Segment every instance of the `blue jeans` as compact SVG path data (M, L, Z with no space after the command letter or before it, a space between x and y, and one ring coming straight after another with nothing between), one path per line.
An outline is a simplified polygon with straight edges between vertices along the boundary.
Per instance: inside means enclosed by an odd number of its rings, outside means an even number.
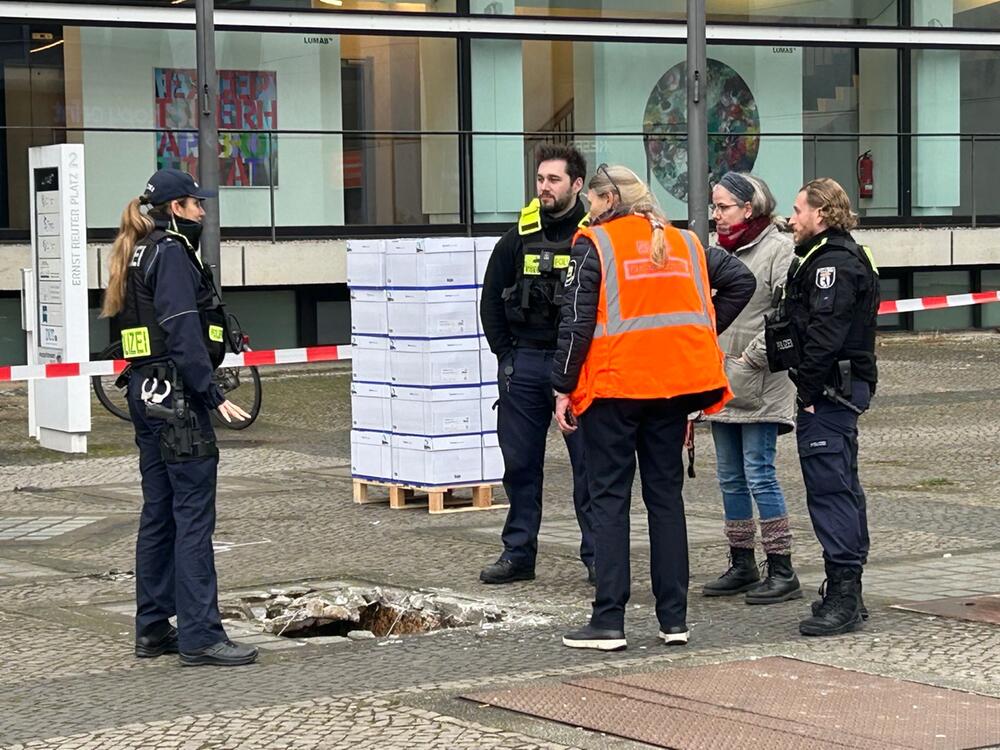
M717 455L717 475L723 497L726 521L743 521L753 519L753 500L756 504L760 520L764 521L787 515L784 495L776 478L775 461L778 425L774 423L758 423L740 424L712 422L711 426Z

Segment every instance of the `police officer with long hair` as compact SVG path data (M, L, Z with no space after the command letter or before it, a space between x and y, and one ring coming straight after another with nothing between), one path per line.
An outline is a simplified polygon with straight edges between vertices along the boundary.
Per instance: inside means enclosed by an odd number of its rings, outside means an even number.
M556 395L556 419L563 432L573 432L579 419L584 440L595 543L596 592L589 624L564 636L564 646L616 651L627 647L624 629L625 607L630 596L629 509L637 459L648 517L652 582L661 642L679 646L688 642L687 612L688 560L683 498L683 448L689 412L720 410L731 397L717 335L735 319L757 288L754 276L736 257L714 247L707 254L694 234L671 227L647 185L627 167L601 165L588 185L592 225L579 231L574 240L551 379Z
M250 415L226 399L211 377L225 354L227 336L225 318L211 272L196 255L205 211L200 202L216 194L201 188L189 174L175 169L161 169L150 178L143 195L128 202L110 256L110 276L101 316L114 317L121 330L124 355L131 363L128 391L129 408L140 453L143 501L136 551L136 657L145 658L179 652L181 665L236 666L255 662L258 649L230 642L221 624L212 538L214 529L218 452L209 412L216 409L226 421L245 419ZM168 621L176 614L177 629Z
M844 187L830 178L818 178L800 188L789 221L796 245L783 300L766 325L767 355L772 371L788 370L795 385L798 407L796 436L809 513L823 552L826 580L821 588L822 599L812 605L812 615L799 623L800 634L811 636L837 635L854 630L869 616L862 597L862 576L870 548L866 498L858 473L858 417L869 408L878 380L875 346L880 290L878 269L870 249L857 243L850 232L858 222Z

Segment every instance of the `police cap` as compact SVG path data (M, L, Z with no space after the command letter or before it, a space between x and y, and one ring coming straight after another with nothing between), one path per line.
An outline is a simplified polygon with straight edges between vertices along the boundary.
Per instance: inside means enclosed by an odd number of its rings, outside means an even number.
M199 199L213 198L217 195L216 191L201 188L192 176L181 170L168 168L159 170L150 177L143 195L144 202L153 205L161 205L188 197L193 197Z

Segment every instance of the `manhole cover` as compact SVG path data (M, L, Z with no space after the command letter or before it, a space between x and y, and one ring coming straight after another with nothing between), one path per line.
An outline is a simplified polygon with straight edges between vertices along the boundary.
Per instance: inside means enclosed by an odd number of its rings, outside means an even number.
M232 594L219 601L224 620L243 623L261 632L291 638L303 638L368 634L372 637L398 636L473 626L487 627L507 620L510 614L493 604L440 593L410 591L388 587L334 583L321 585L296 585Z
M937 599L919 602L909 602L893 605L894 608L921 613L969 621L1000 625L1000 593L982 596L970 597L956 597Z
M608 678L574 679L555 684L469 694L461 697L481 703L644 742L658 747L692 750L756 747L772 750L817 750L821 748L864 748L868 750L936 749L954 750L992 746L1000 739L1000 700L983 696L778 657Z

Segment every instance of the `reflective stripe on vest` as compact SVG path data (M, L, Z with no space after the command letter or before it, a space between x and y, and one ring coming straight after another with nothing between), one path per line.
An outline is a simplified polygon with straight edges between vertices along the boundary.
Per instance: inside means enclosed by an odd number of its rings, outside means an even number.
M801 258L792 275L794 277L798 272L806 263L813 254L827 243L828 238L825 238L814 246ZM874 258L872 250L867 245L859 245L865 256L873 273L879 276L879 270Z
M703 281L700 255L688 232L680 232L690 253L692 272L701 305L701 312L658 313L623 319L620 310L620 289L616 262L612 242L606 230L601 225L590 228L597 240L602 260L607 307L607 322L602 326L599 322L593 337L612 336L634 331L690 325L698 325L708 327L714 334L715 328L708 310L706 292Z
M823 240L812 247L805 255L801 257L792 274L793 279L797 275L798 271L802 268L813 254L827 243L828 238L824 238Z

